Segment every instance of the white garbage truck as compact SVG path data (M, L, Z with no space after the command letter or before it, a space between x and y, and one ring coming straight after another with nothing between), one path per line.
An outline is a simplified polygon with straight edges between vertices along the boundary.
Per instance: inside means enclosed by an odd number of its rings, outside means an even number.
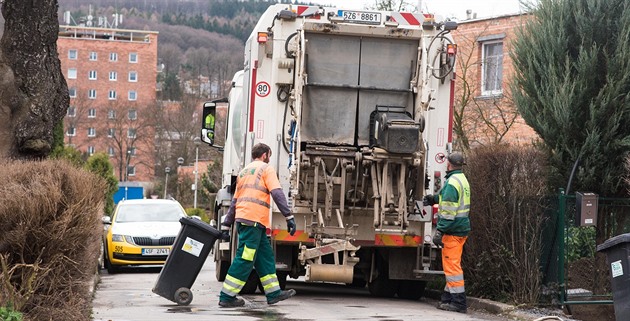
M439 250L431 242L435 221L435 209L422 203L423 195L437 193L444 182L447 155L451 147L455 57L457 49L449 32L457 28L456 22L442 21L431 14L381 11L359 11L325 7L279 4L270 6L260 19L245 45L244 68L234 76L229 101L224 146L215 146L214 125L217 103L213 101L204 103L201 137L204 142L223 150L222 188L217 197L216 221L220 222L229 207L238 172L251 161L251 146L260 142L269 145L274 153L269 165L274 166L298 227L294 236L287 232L285 220L274 205L267 231L275 251L277 274L283 288L288 278L302 278L307 282L331 282L363 287L367 285L372 295L416 299L422 295L427 281L443 274ZM217 242L215 252L218 281L224 280L237 244L233 232L231 241ZM241 293L256 292L258 281L254 271Z

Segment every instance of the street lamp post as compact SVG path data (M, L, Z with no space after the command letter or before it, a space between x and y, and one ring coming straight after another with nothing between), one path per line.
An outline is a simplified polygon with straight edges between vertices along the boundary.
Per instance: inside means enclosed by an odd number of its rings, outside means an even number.
M198 185L197 187L198 181L198 153L199 145L201 144L201 140L198 136L193 139L193 143L195 144L196 155L195 157L194 184L194 208L197 208L197 195Z
M165 182L164 193L164 197L162 198L166 199L167 195L168 177L168 176L170 172L170 167L166 166L164 170L165 170Z
M129 166L131 154L131 151L128 147L127 152L126 162L125 175L125 181L128 181L129 173Z
M178 167L176 172L177 176L176 196L177 199L181 198L181 182L179 174L180 174L180 168L183 164L184 162L184 158L182 157L178 157L177 160Z

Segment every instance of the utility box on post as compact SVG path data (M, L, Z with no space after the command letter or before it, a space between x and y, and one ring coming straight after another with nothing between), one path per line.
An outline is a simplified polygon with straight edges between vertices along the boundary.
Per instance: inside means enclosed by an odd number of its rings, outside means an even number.
M597 226L598 201L598 195L593 193L586 193L576 192L576 220L579 221L579 226Z

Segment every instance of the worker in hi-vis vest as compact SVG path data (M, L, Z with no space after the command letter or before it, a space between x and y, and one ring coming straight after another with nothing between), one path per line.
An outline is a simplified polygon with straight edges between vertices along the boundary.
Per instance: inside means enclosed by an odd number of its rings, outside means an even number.
M281 290L275 267L275 257L266 234L267 225L270 221L270 195L285 218L290 235L294 235L296 228L295 220L289 209L286 198L282 190L275 171L272 166L268 165L272 153L269 146L259 143L252 147L252 157L253 161L240 172L237 178L236 188L231 205L222 226L223 231L228 230L233 223L237 224L236 228L238 232L238 246L235 257L229 269L220 294L219 303L220 307L239 307L245 304L244 299L235 297L244 286L254 266L263 286L268 304L273 304L291 297L296 294L295 290Z
M437 308L443 310L466 313L467 309L464 278L463 270L461 266L461 259L464 245L471 229L469 217L470 207L470 186L466 177L462 172L462 168L465 163L463 155L457 151L447 156L447 166L446 183L438 195L426 195L424 199L425 205L438 204L438 217L437 230L433 238L433 244L442 247L442 260L446 281L446 285Z

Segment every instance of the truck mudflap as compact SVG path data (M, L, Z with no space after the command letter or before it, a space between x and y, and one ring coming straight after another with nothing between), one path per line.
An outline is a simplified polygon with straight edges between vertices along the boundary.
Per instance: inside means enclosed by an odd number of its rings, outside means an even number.
M315 281L346 283L353 283L354 265L359 262L359 258L355 256L360 247L352 244L350 240L336 239L321 239L316 242L316 246L312 248L308 248L304 245L300 246L300 251L298 258L301 264L306 266L306 271L305 280L308 282L317 282ZM334 264L322 264L322 256L332 255Z

